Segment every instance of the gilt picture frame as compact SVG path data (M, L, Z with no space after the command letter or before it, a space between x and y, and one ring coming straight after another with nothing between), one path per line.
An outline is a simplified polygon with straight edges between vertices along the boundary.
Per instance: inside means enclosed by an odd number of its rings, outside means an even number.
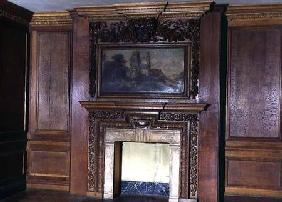
M184 43L164 43L158 44L154 43L146 44L111 44L107 43L98 45L96 50L97 71L97 86L98 98L180 98L189 97L192 58L191 53L191 43L186 42Z

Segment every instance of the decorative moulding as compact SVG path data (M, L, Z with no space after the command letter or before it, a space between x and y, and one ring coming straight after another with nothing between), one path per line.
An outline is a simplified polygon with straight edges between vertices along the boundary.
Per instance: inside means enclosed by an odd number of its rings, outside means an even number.
M157 17L161 12L162 17L169 18L174 18L178 17L185 18L199 18L206 12L210 9L211 4L213 4L213 1L198 1L192 2L172 3L160 2L142 3L118 4L103 6L84 7L76 8L70 11L74 16L84 16L88 17L90 21L96 21L96 20L100 21L101 19L110 20L110 19L119 20L130 18L151 17Z
M139 111L168 111L198 113L207 109L208 105L209 104L203 103L153 103L147 104L149 103L133 102L106 102L80 101L80 103L83 107L89 111L98 110L117 110L134 111L138 110Z
M72 19L69 12L65 11L66 12L44 12L36 13L33 15L31 23L30 22L31 27L39 27L58 26L63 27L65 26L72 27Z
M113 20L122 20L130 18L151 17L158 17L161 13L163 18L189 18L198 19L206 12L210 9L211 4L213 4L213 1L202 1L198 2L193 2L171 3L161 2L143 3L117 4L101 6L94 6L74 8L74 9L68 11L58 12L38 12L33 15L31 23L30 22L31 27L66 26L72 26L72 19L78 16L82 16L87 17L90 21Z
M253 26L274 25L281 24L282 20L282 4L262 4L260 5L237 5L229 6L226 14L228 19L228 23L230 27L245 26Z

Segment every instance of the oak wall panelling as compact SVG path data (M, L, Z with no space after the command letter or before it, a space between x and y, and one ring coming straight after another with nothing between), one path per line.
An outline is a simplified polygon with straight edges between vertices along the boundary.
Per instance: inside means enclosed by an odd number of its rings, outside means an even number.
M95 102L96 97L90 97L89 90L89 75L90 57L89 50L90 46L89 39L89 22L99 22L124 21L140 17L154 17L161 13L164 21L167 19L171 20L175 18L179 21L176 26L182 25L180 19L199 18L210 8L211 2L185 3L166 4L162 2L156 3L140 4L116 5L103 7L86 7L76 8L71 11L71 15L73 18L73 75L72 104L71 157L71 185L70 189L71 193L95 196L101 198L101 189L97 192L93 191L88 191L88 177L87 173L89 168L93 169L88 162L88 144L89 138L88 113L79 103L79 101L90 101ZM217 139L218 133L216 123L210 134L211 138L206 141L203 147L212 139L216 140L212 142L216 145L211 146L212 152L205 150L202 154L202 160L207 160L203 155L211 154L212 158L203 170L199 169L200 174L204 179L200 193L200 201L215 202L218 200L218 183L217 179L218 175L217 164ZM215 41L207 46L210 52L219 47L220 18L221 14L216 14L208 17L205 27L210 31L215 31L214 37ZM209 71L217 71L219 55L219 51L215 51L214 55L217 59L213 60L208 55L208 51L206 51L206 63L202 66L209 65ZM219 84L218 77L215 76L215 90L216 92ZM217 25L214 29L208 26L209 21ZM219 111L216 105L214 110L210 114L215 114ZM116 101L125 101L116 97L116 100L112 100L115 106ZM114 36L108 38L113 42L117 42ZM211 80L202 84L204 85L210 85ZM143 102L146 100L140 99L134 102ZM202 78L208 76L204 72ZM214 92L212 88L208 93ZM168 9L163 13L163 8ZM172 36L173 40L178 36ZM218 104L216 99L214 105ZM101 172L95 175L102 175ZM192 13L190 8L194 8ZM208 175L205 177L205 172ZM99 184L100 188L103 185Z
M87 183L88 185L88 134L89 130L88 123L88 114L86 110L81 107L79 101L89 99L89 75L90 57L89 52L90 48L89 39L89 22L86 17L82 17L76 16L73 23L73 82L72 111L72 115L71 141L71 185L70 189L71 193L78 194L82 194L86 195L88 190Z
M281 123L281 43L282 34L281 19L278 11L282 8L281 5L259 5L249 6L245 5L244 7L240 6L229 7L227 12L228 20L228 74L227 81L228 83L226 145L225 152L226 157L225 170L225 195L243 195L273 197L282 198L281 176L282 172L281 167L282 160Z
M220 117L220 82L221 52L222 40L221 42L222 18L225 8L224 6L222 7L218 7L212 12L208 13L202 18L201 25L200 73L199 76L199 99L207 103L210 105L207 111L201 112L199 120L200 120L199 149L199 200L205 202L222 201L219 187L220 183L219 174L220 169L219 160Z
M67 190L74 194L88 195L101 197L101 193L88 192L88 143L89 139L88 112L81 106L80 101L92 101L89 92L90 43L89 30L89 23L95 19L112 20L125 20L123 15L116 14L121 8L131 17L153 17L166 6L168 10L163 13L164 18L171 19L180 17L186 19L194 18L198 19L205 15L201 23L201 53L200 88L200 97L203 101L211 103L212 107L200 116L201 128L200 132L199 155L199 200L205 202L215 202L219 200L219 191L218 178L219 172L218 157L220 94L220 54L221 42L220 37L222 12L214 11L204 15L210 8L211 1L190 4L180 3L166 5L165 3L148 4L149 10L146 10L146 4L134 5L129 5L128 10L121 6L113 6L109 11L109 7L79 8L70 11L71 18L68 13L39 13L34 15L31 23L32 41L31 45L32 55L30 97L30 121L28 151L28 186L34 188L43 188ZM206 121L210 122L210 125L205 125ZM142 9L146 11L143 16Z
M60 12L46 15L46 13L38 13L34 15L31 24L31 52L30 107L30 118L28 140L28 168L27 183L30 188L56 189L69 191L70 161L70 130L71 118L70 120L71 104L70 98L71 92L71 63L72 38L70 18L67 12L64 13ZM41 22L42 16L47 21Z
M0 73L0 199L7 196L23 190L26 188L25 172L26 127L26 109L27 105L26 98L26 94L28 59L28 48L27 46L29 38L28 33L28 24L31 18L32 14L31 12L6 1L1 1L0 4Z

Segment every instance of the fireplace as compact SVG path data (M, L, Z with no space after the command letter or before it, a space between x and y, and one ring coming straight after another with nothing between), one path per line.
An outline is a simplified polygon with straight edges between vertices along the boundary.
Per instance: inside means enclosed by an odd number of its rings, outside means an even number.
M206 108L206 104L196 103L169 104L155 103L138 103L85 101L80 104L89 111L89 133L88 156L88 187L89 193L104 199L111 199L120 195L121 181L121 146L123 142L148 143L157 143L168 144L170 156L169 171L169 201L194 201L197 199L198 179L198 113Z
M119 155L115 154L120 149L115 149L115 143L122 142L135 142L158 143L165 143L169 144L170 155L169 172L169 201L171 202L178 201L179 197L179 184L180 162L180 136L181 132L178 130L151 129L146 128L128 129L106 128L105 137L104 136L105 146L105 156L104 188L103 199L113 199L115 194L115 190L119 191L120 185L120 170L118 167L115 171L115 164L118 165L120 164L119 159ZM116 144L116 148L120 145Z

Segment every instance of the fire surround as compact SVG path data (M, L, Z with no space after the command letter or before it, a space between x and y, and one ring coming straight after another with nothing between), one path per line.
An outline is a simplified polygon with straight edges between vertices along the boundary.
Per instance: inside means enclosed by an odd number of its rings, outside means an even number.
M132 137L141 142L146 142L146 135L135 135L144 133L145 129L153 131L162 131L173 132L179 131L179 165L179 185L173 197L177 197L180 199L197 199L198 177L198 113L206 109L207 105L202 103L176 103L172 104L166 103L148 103L102 102L97 102L85 101L80 104L89 111L89 133L88 156L88 191L93 194L102 198L112 196L107 196L105 186L105 172L107 172L105 165L105 156L107 152L112 152L114 149L108 150L113 145L111 141L108 142L107 131L119 130L132 131L129 133L136 133ZM126 137L121 141L126 141L130 137ZM113 194L118 191L113 190ZM174 201L179 199L174 198Z

